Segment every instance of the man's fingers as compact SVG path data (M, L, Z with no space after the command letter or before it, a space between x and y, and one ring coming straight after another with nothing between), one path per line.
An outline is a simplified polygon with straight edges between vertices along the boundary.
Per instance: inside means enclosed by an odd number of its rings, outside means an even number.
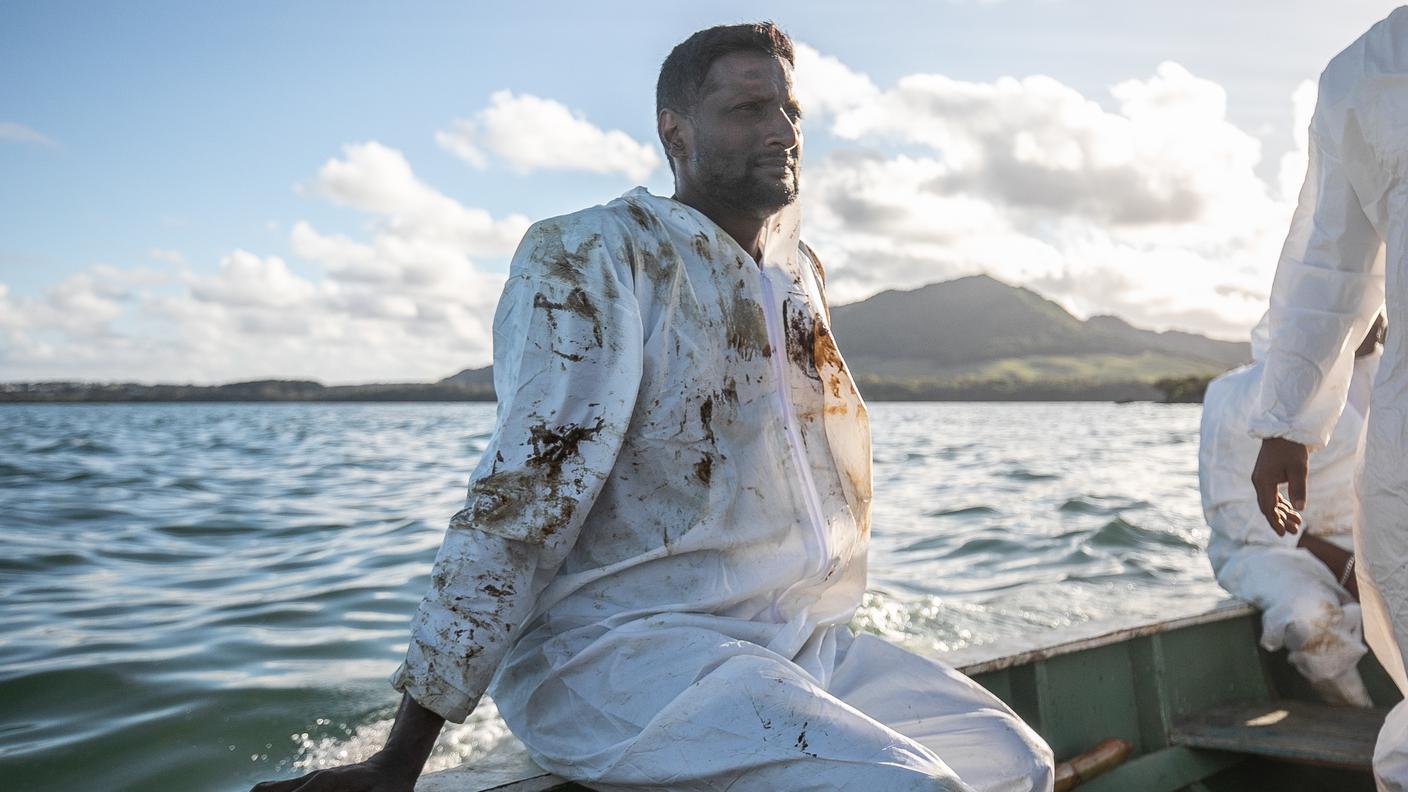
M1303 517L1285 497L1281 496L1278 491L1277 498L1277 510L1278 516L1285 533L1296 534L1298 529L1303 523Z
M1307 470L1302 467L1292 467L1287 473L1287 483L1291 506L1298 511L1303 510L1306 504Z
M252 787L251 792L293 792L297 789L313 775L313 772L297 778L287 780L262 782Z
M1278 511L1279 494L1276 487L1276 483L1255 477L1252 482L1256 495L1259 508L1269 524L1278 535L1283 535L1284 533Z

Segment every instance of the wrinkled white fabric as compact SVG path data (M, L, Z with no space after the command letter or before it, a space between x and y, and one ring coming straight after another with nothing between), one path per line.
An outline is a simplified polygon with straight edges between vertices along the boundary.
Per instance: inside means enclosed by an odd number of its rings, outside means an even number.
M1390 711L1380 732L1372 759L1377 792L1408 792L1408 699L1400 702Z
M1355 666L1365 652L1359 606L1327 567L1307 551L1297 547L1298 535L1277 536L1260 512L1248 474L1259 451L1260 442L1249 435L1248 425L1257 400L1264 365L1258 361L1216 378L1208 385L1203 404L1199 458L1199 475L1204 514L1211 529L1208 552L1217 581L1231 594L1255 604L1262 612L1262 645L1271 652L1286 647L1289 660L1329 702L1369 706L1370 700ZM1361 454L1368 393L1380 356L1377 352L1355 360L1351 397L1325 447L1311 455L1304 532L1352 549L1352 529L1356 503L1354 481Z
M729 236L696 210L638 189L607 205L535 224L518 250L495 320L495 381L499 399L497 428L436 559L431 592L418 609L407 659L393 681L423 705L457 721L472 708L497 668L492 694L507 723L543 768L599 789L779 790L784 789L1040 790L1052 787L1050 749L998 699L951 669L847 629L865 588L871 488L867 411L829 333L819 263L800 239L797 211L782 212L769 227L761 268Z
M1271 336L1258 413L1251 424L1258 437L1286 437L1316 448L1325 445L1343 403L1350 378L1346 353L1365 334L1381 301L1385 303L1389 329L1381 367L1373 388L1359 491L1358 569L1366 640L1401 688L1408 691L1401 649L1408 638L1408 426L1408 348L1403 345L1408 269L1408 101L1408 9L1399 8L1331 60L1319 81L1319 95L1309 132L1309 169L1278 267L1271 300ZM1401 740L1403 735L1384 731L1379 740Z

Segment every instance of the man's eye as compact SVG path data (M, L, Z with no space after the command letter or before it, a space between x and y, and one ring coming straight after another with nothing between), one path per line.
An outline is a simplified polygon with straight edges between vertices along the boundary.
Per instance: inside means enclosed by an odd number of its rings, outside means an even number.
M735 111L750 112L756 112L760 106L757 102L750 102L748 103L744 103L737 105L734 109Z

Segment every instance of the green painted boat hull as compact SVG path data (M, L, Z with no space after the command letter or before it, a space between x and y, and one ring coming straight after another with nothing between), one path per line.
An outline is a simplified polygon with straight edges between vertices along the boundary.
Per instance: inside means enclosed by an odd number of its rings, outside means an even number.
M1293 792L1300 790L1375 790L1370 773L1265 759L1241 754L1183 748L1170 745L1170 730L1176 720L1218 705L1246 701L1316 701L1309 685L1287 662L1285 652L1269 653L1259 647L1260 615L1248 606L1232 605L1212 612L965 667L971 676L1009 704L1048 741L1058 759L1076 756L1105 738L1122 738L1135 747L1126 764L1078 787L1087 792L1160 792L1190 788L1199 792L1270 790ZM1370 654L1359 665L1376 706L1392 706L1400 697L1395 685Z

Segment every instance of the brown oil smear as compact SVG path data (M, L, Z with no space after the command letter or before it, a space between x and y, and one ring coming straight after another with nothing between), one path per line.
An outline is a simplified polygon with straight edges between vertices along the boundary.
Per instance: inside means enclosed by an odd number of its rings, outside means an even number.
M593 426L573 424L550 428L545 423L530 428L530 436L533 452L527 460L528 464L537 468L548 477L550 486L561 477L562 467L565 462L580 454L580 444L595 437L604 428L604 419L598 418Z
M631 217L643 230L650 230L650 218L648 213L643 209L634 203L629 201L625 201L627 210Z
M550 326L556 336L557 324L555 311L567 311L591 323L595 342L598 347L603 345L602 325L599 313L582 288L578 287L572 290L563 302L554 302L541 292L535 294L533 306L544 311Z
M787 356L793 365L811 379L820 379L816 358L816 335L818 331L818 323L803 306L796 306L790 299L784 302L784 331Z
M700 405L699 412L701 425L704 429L706 437L711 444L717 444L717 439L712 426L714 402L712 396L706 398Z
M470 488L472 503L454 515L450 521L450 529L473 528L480 525L492 524L512 515L522 505L530 500L533 494L533 482L531 477L519 471L504 471L490 474L473 482Z
M694 466L694 472L699 481L706 486L710 484L714 462L712 456L705 454L701 458Z
M729 346L736 350L742 359L750 359L758 355L770 358L772 350L767 338L766 321L760 304L740 294L735 294L732 307L726 313L726 339Z

